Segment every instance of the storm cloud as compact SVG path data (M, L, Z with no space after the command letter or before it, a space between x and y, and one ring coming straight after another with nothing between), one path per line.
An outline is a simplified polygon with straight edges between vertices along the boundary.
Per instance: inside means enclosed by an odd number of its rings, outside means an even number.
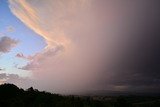
M107 90L136 91L144 90L151 91L157 90L160 88L159 84L160 74L159 69L160 59L159 55L160 53L159 18L160 20L159 2L155 0L136 0L132 1L126 0L119 1L103 0L46 0L45 1L39 0L34 1L30 0L9 0L10 8L13 14L22 21L25 25L44 38L47 44L46 48L42 51L33 56L29 63L21 69L31 70L35 79L37 82L37 87L45 88L47 90L51 90L57 92L67 92L91 90ZM22 53L19 57L24 57Z

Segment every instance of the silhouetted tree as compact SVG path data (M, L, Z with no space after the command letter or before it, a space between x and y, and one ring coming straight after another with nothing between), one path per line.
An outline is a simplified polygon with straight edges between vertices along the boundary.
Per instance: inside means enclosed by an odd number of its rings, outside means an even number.
M12 84L3 84L1 85L0 86L0 107L159 107L160 103L160 101L158 99L160 99L160 97L152 98L154 97L132 97L134 96L128 97L111 97L110 96L111 100L106 100L107 97L103 97L99 99L94 100L94 97L90 97L74 96L64 96L56 94L52 94L44 91L42 92L38 91L38 90L31 87L26 90L20 89L16 86ZM147 103L146 102L147 101L155 100L156 99L156 101ZM140 103L144 101L145 101L144 103Z

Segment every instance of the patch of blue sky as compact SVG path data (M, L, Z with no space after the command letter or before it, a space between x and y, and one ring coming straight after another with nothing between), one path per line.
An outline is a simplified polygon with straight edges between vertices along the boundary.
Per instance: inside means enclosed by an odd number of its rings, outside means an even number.
M15 57L17 53L22 53L27 56L29 55L33 55L42 50L46 45L45 41L44 40L41 36L38 35L26 26L17 18L12 14L9 8L8 1L6 0L0 0L0 36L9 36L9 37L19 41L18 45L8 53L6 53L2 55L0 55L0 67L6 69L5 72L10 73L15 73L23 76L26 75L30 75L26 73L30 72L28 71L22 72L22 70L16 68L15 66L16 64L20 67L26 65L28 61L18 58ZM12 31L7 31L10 29Z
M20 52L25 54L26 55L31 55L42 50L45 46L46 44L43 38L35 33L27 27L18 19L12 14L8 6L7 0L0 0L1 1L0 4L0 32L3 36L4 35L8 36L17 40L19 40L19 44L18 45L14 51ZM8 32L8 27L13 27L13 32Z

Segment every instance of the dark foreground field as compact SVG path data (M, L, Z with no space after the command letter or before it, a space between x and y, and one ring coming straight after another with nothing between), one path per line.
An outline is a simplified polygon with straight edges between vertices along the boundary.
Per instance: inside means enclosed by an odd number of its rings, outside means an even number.
M35 89L31 88L30 88L26 90L20 89L16 86L12 84L2 84L4 85L0 85L0 107L160 107L160 96L117 96L93 96L88 97L82 96L64 96L56 94L52 94L47 92L41 92Z

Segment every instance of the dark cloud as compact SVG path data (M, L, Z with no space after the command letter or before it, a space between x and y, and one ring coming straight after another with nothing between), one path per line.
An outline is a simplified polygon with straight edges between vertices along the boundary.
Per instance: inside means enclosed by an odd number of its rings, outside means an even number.
M128 32L127 30L127 35L125 39L127 39L122 41L124 43L119 44L120 50L119 48L118 56L119 56L110 67L109 71L113 73L109 78L104 77L104 81L106 81L101 85L107 87L108 85L117 86L127 86L124 90L131 91L149 91L158 92L160 88L160 35L160 7L156 4L160 3L154 0L152 1L144 1L146 2L139 1L133 2L134 6L136 6L132 8L132 3L131 6L132 10L129 14L128 18L129 24L128 26L132 29Z
M17 53L16 56L17 58L28 59L26 60L30 59L22 53Z
M1 37L0 40L0 53L6 53L10 51L11 49L17 45L18 41L15 40L10 38L11 37L3 36L5 37Z

